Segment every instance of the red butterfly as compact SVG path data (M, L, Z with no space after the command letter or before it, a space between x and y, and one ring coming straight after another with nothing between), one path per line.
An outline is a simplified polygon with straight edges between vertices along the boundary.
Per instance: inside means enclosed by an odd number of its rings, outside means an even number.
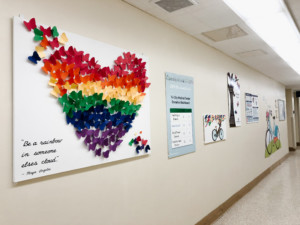
M89 65L89 67L95 67L96 66L98 61L95 61L95 59L93 56L88 63Z
M145 145L147 144L148 140L146 140L142 139L142 145L146 146Z
M52 35L51 31L51 27L49 27L46 29L42 26L40 26L40 30L44 33L43 34L49 37Z
M135 54L131 55L130 52L126 52L128 53L123 53L124 57L124 61L125 63L129 63L135 58Z
M53 49L57 48L58 47L59 47L58 39L56 38L54 38L53 41L49 41L50 45L52 48Z
M83 54L83 61L88 62L89 61L89 57L90 55L89 54L85 54L84 56Z
M36 23L35 18L33 18L28 22L25 21L23 22L26 27L30 32L31 30L36 28Z
M53 55L57 60L61 60L61 56L59 51L56 50Z
M82 64L82 55L75 55L74 60L76 65L79 66Z
M123 59L122 56L120 56L116 59L118 60L115 60L115 64L119 65L123 63Z
M54 55L51 55L49 59L49 61L52 65L56 65L56 59Z
M67 54L71 56L74 56L75 54L75 52L72 46L70 46L67 51Z
M60 55L62 56L66 56L66 52L64 46L62 46L59 50Z
M88 74L88 64L81 64L80 67L80 73L83 75Z
M69 55L68 55L66 60L67 64L70 64L74 63L74 57L73 57Z
M83 51L77 51L74 47L74 51L75 55L83 55Z

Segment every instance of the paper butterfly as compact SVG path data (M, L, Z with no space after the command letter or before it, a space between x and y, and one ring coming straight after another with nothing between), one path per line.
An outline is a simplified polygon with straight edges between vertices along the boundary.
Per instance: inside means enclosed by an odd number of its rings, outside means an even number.
M36 64L38 63L36 62L41 60L41 59L37 52L35 51L34 51L32 56L29 56L28 59L32 62Z
M42 26L40 26L40 30L44 33L43 34L49 37L51 37L52 36L51 27L49 27L46 29Z
M57 30L56 26L54 26L51 31L52 33L52 35L54 38L59 36L59 34Z
M43 32L37 28L35 28L34 31L35 34L34 39L35 41L39 41L43 40Z
M35 18L33 18L28 22L24 21L24 24L29 31L31 31L31 30L36 28L36 23Z
M49 41L49 43L52 49L54 49L58 47L59 47L58 39L56 38L54 38L53 41Z
M40 46L36 46L36 48L35 49L38 54L40 58L45 58L45 56L46 56L44 51L45 49L45 48Z
M68 39L65 33L62 33L62 34L58 40L60 44L64 45L65 44L68 42Z
M48 40L44 34L43 39L40 43L40 45L46 49L48 48L46 47L50 45L50 44Z

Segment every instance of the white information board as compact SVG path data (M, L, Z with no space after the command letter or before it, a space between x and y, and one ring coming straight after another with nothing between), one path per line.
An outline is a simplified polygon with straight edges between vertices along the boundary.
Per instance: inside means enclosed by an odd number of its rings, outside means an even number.
M194 120L194 82L193 77L185 76L167 72L165 75L166 83L166 102L167 116L168 138L168 154L169 158L171 158L190 153L195 151L195 143Z
M245 93L245 109L246 119L246 123L255 123L259 122L259 110L258 101L258 97L259 96L248 93Z
M80 140L76 135L76 130L73 125L67 124L66 117L62 107L56 98L50 95L52 87L48 85L49 77L41 69L43 62L41 61L36 65L30 62L28 58L35 49L37 42L33 41L34 34L26 29L21 18L14 16L13 29L13 181L16 182L53 174L110 162L142 155L149 154L143 150L137 153L134 143L132 146L128 144L132 138L136 138L137 134L148 140L150 146L150 118L149 89L146 90L146 95L136 117L132 123L132 127L122 138L123 141L114 152L110 152L109 157L107 158L95 156L95 152L89 150L82 137ZM95 58L102 67L107 66L112 67L115 60L125 52L125 50L78 35L63 31L58 28L59 33L65 32L69 40L65 47L71 46L90 54L90 56ZM142 55L137 55L137 57L142 59L146 64L147 70L148 62L146 57ZM149 76L149 70L146 75Z

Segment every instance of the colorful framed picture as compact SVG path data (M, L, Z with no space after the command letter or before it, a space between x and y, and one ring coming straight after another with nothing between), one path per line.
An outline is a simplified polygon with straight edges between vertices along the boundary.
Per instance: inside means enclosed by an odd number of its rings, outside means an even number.
M218 141L222 141L226 139L227 135L226 128L226 116L222 114L215 114L217 115L211 114L207 114L203 116L204 122L204 142L205 144L209 143L213 143Z
M278 103L278 107L279 117L279 121L284 121L286 117L285 105L285 101L284 100L280 100L279 98Z

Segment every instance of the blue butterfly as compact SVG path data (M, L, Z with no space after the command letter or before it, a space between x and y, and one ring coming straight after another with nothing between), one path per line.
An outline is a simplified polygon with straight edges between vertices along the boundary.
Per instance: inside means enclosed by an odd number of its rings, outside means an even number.
M141 146L138 145L136 148L136 153L139 154L140 149L141 151Z
M145 151L147 152L152 149L150 147L148 144L145 148Z
M36 64L38 63L36 62L41 60L41 59L37 52L35 51L34 51L32 56L29 56L28 59L32 62Z

